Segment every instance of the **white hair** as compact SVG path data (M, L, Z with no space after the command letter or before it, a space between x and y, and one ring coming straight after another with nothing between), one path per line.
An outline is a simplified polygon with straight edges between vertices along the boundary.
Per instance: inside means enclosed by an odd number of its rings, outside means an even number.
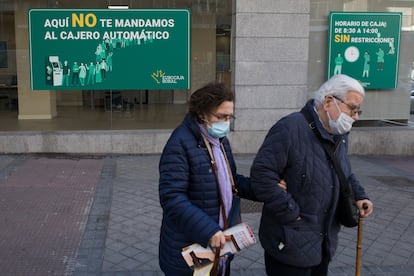
M353 91L357 91L363 98L365 95L365 91L360 82L355 79L343 74L339 74L332 77L324 83L321 86L316 93L314 99L314 106L320 106L323 102L326 96L333 95L337 96L341 99L345 100L348 92Z

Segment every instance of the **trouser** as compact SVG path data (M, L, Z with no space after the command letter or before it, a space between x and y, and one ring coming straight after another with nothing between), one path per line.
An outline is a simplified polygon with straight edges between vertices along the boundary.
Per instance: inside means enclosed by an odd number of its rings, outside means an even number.
M316 266L307 268L297 267L285 264L278 261L272 257L272 256L265 252L265 263L266 271L267 275L272 276L327 276L328 270L329 261L327 258L323 258L321 263Z
M78 85L79 83L79 73L77 72L73 72L72 77L72 85Z

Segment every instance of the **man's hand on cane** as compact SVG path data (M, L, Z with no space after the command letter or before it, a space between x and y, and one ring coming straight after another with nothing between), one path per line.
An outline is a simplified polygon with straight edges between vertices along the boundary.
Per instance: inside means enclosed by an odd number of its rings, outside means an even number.
M366 199L362 199L364 200L358 200L356 203L360 213L360 217L364 218L370 216L373 211L373 204L370 200Z

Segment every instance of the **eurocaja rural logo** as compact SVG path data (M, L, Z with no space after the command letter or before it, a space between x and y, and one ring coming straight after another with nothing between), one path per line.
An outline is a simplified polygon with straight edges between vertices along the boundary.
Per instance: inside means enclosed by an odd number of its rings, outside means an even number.
M185 79L186 78L182 75L168 75L162 70L157 70L151 74L151 76L157 84L176 84L181 81L184 81Z

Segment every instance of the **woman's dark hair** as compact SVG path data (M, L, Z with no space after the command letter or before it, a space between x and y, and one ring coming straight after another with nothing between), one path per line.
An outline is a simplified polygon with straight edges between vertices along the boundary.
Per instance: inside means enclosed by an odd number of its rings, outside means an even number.
M217 82L211 82L191 94L189 102L189 114L194 117L200 120L201 116L209 113L226 101L234 102L234 96L233 91L229 88L223 83Z

